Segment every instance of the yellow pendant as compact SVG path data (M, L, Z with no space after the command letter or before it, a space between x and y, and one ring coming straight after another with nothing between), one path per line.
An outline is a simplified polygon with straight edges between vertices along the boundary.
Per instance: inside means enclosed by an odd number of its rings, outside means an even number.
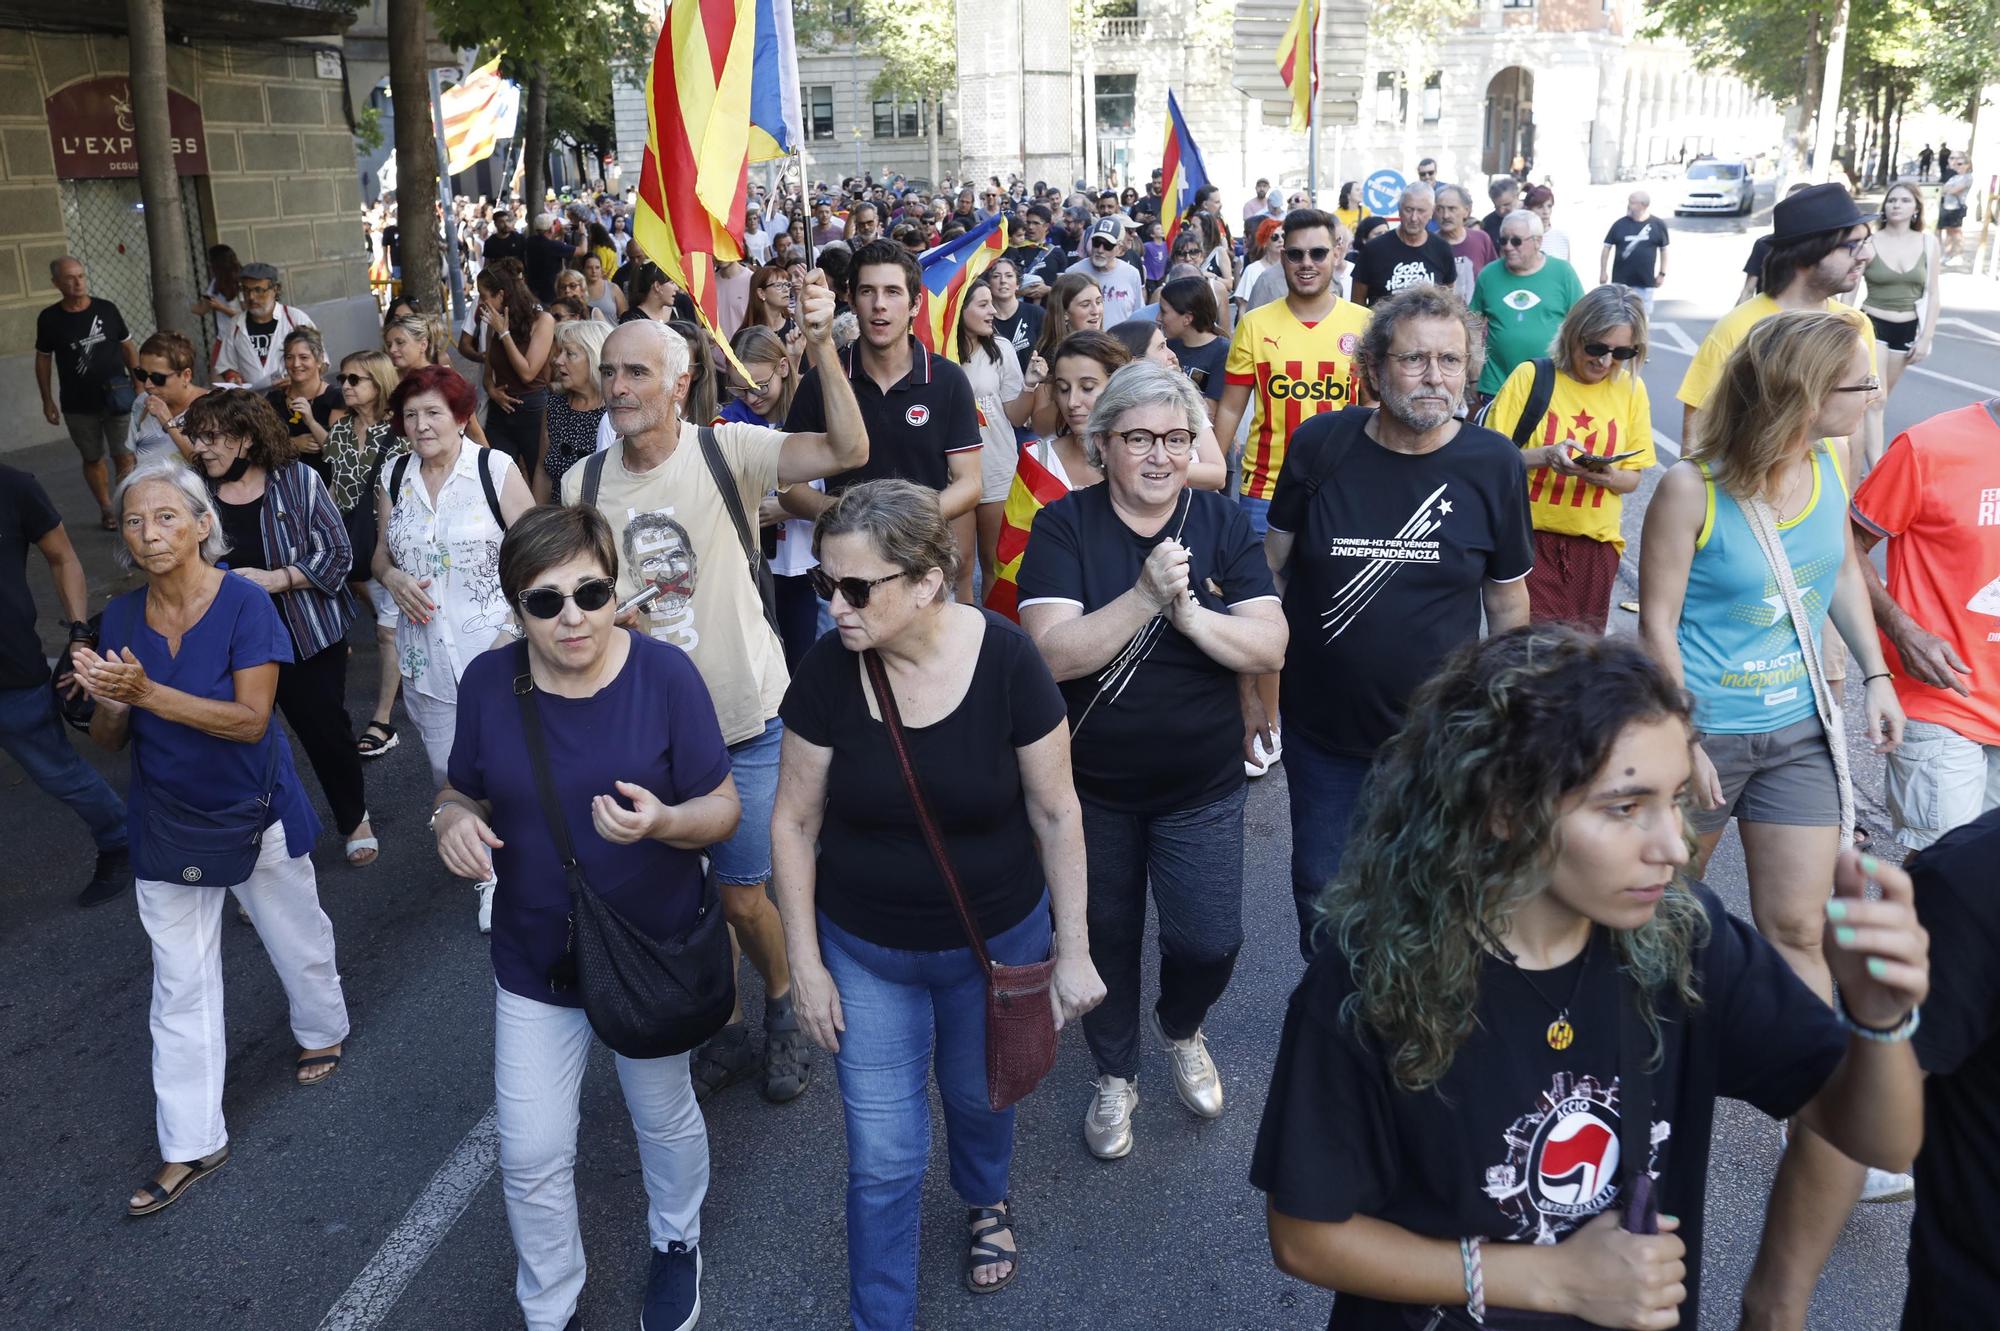
M1549 1046L1556 1051L1566 1050L1572 1045L1575 1033L1572 1024L1563 1017L1557 1017L1547 1028L1546 1039Z

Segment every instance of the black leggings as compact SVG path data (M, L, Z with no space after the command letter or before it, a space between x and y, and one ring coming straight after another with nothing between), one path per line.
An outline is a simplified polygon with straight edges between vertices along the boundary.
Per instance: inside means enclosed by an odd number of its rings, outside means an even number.
M486 415L485 428L489 445L509 455L525 480L531 481L542 452L542 433L548 398L547 388L536 388L521 395L521 404L511 412L503 410L497 402L490 403Z
M344 699L348 646L343 638L306 659L280 664L275 703L296 734L317 777L343 837L350 835L366 817L362 760L355 747L350 718L345 709Z

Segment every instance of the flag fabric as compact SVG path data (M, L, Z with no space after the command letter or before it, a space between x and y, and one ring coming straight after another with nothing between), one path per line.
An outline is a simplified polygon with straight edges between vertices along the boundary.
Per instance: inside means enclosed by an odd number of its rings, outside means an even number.
M1162 236L1171 245L1183 219L1193 213L1196 193L1209 183L1201 154L1190 133L1173 94L1170 89L1167 98L1168 124L1162 164L1162 191L1163 211L1170 218Z
M1019 622L1017 574L1026 549L1032 526L1039 510L1068 493L1068 487L1035 456L1034 446L1021 447L1016 471L1003 510L996 551L996 569L986 602L988 608Z
M475 70L456 86L443 92L439 97L447 154L446 175L457 175L493 154L497 139L505 136L500 133L500 113L505 106L507 81L500 78L498 72L500 57L496 55L491 61Z
M787 156L804 141L791 0L756 0L756 36L752 61L750 161L763 162Z
M1294 132L1307 131L1313 120L1319 87L1317 28L1320 18L1320 0L1300 0L1299 7L1288 25L1277 52L1276 63L1283 81L1291 94L1292 108L1290 127Z
M958 317L965 290L1003 251L1005 236L998 213L962 235L919 255L923 287L915 317L915 330L924 347L955 362Z
M728 355L726 339L720 335L715 265L744 260L743 236L752 132L753 70L759 0L672 0L666 12L645 86L648 129L634 211L633 233L649 257L687 292L704 326Z

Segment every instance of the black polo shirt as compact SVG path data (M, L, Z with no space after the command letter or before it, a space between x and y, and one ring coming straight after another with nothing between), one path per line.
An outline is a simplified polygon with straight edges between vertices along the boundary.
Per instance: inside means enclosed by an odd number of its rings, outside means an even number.
M980 449L982 441L974 396L961 367L929 351L912 336L910 372L884 393L861 367L857 344L841 353L841 364L856 396L869 439L869 460L859 468L827 478L826 489L833 494L864 481L893 478L905 479L942 492L949 483L949 454ZM784 425L787 432L820 433L827 429L818 366L803 376Z

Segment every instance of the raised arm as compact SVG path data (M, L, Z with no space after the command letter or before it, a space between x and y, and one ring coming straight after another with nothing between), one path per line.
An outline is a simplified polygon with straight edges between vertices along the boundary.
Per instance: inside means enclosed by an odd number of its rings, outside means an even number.
M780 452L777 480L781 486L792 486L855 469L867 463L870 443L851 384L841 365L832 334L834 299L823 273L816 269L808 275L800 300L801 322L805 329L809 359L816 371L826 432L787 434Z

